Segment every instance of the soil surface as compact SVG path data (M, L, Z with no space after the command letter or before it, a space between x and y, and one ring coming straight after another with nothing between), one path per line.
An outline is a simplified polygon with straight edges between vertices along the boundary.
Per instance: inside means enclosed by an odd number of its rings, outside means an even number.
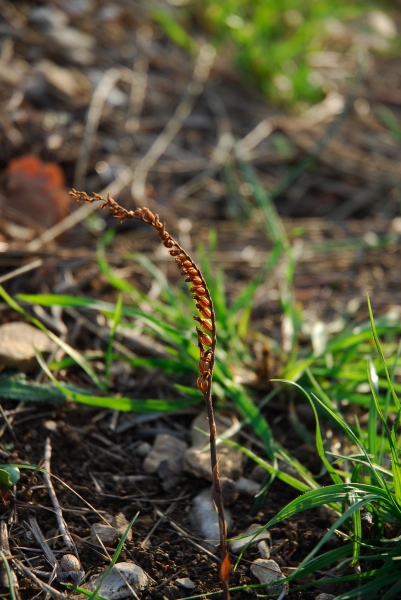
M144 292L158 294L145 270L126 260L130 252L141 252L159 266L172 283L180 279L175 263L161 252L156 234L138 222L119 226L105 213L94 213L96 205L72 206L65 191L72 188L114 195L127 209L145 205L166 220L168 229L191 254L200 242L207 243L211 230L217 231L217 249L211 260L213 270L223 264L229 301L260 271L273 244L262 225L263 213L244 174L244 165L252 166L263 188L270 193L297 256L294 286L295 301L309 323L319 319L328 324L347 312L357 323L367 318L365 292L371 293L376 316L399 305L401 229L399 210L399 167L401 158L399 129L390 130L383 115L401 118L401 67L398 55L374 53L377 34L365 37L366 60L356 65L356 50L361 42L359 21L344 26L343 35L330 41L320 71L328 85L325 101L298 116L271 105L230 67L225 51L216 55L196 31L199 53L192 57L176 47L150 19L142 3L133 1L33 2L0 2L2 45L0 59L0 211L0 282L8 293L60 293L116 301L117 293L100 272L96 250L106 228L113 227L117 233L107 251L109 263ZM220 590L218 557L204 551L190 520L192 498L209 482L183 473L174 488L166 492L159 477L143 471L144 448L163 432L188 441L191 422L202 407L173 414L135 415L68 403L60 405L3 400L0 421L2 461L43 466L45 447L50 448L54 490L87 579L107 567L116 545L102 546L91 539L91 525L122 513L128 521L139 514L118 560L137 563L152 579L152 585L139 596L145 600L193 596ZM42 472L24 470L16 487L3 500L0 519L7 527L11 556L26 569L17 571L20 600L46 596L39 586L52 571L31 525L34 519L58 559L66 552ZM314 510L271 527L271 556L289 576L333 524L328 510ZM105 318L80 311L46 311L26 305L26 309L81 352L105 351L109 332ZM267 343L285 347L279 289L285 265L280 265L256 294L250 327ZM253 500L241 493L231 508L234 524L229 536L239 535L252 523L263 525L299 493L275 480L257 511ZM284 397L263 410L277 439L316 476L321 471L316 451L295 434L290 416L291 399ZM132 385L136 397L166 398L176 382L194 386L194 382L140 369L131 374L118 369L111 377L111 392L118 396ZM311 587L297 592L295 583L290 587L292 599L313 600L319 592L339 593L347 587L319 582L327 573L322 572L310 578ZM250 576L250 563L260 555L256 547L248 550L229 580L232 587L258 583ZM67 366L57 374L63 381L89 387L91 382L80 369ZM4 301L0 305L0 324L22 319ZM313 421L300 399L298 417L313 434ZM251 392L256 402L272 389L268 380ZM257 589L232 591L232 599L257 598ZM286 353L277 352L268 377L276 375ZM175 586L175 580L187 577L196 585L191 591ZM259 478L250 459L244 466L245 477ZM150 351L141 343L130 349L139 358ZM32 155L61 167L49 169L31 159ZM341 538L332 536L325 549L341 547ZM36 369L29 377L44 382L47 378ZM95 363L101 375L105 365Z

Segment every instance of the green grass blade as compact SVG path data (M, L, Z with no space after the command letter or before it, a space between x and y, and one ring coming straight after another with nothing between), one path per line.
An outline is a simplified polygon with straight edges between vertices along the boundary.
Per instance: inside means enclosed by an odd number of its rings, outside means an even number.
M165 412L181 410L193 405L202 401L203 397L197 389L198 393L186 399L174 400L145 399L147 400L125 398L123 397L102 397L77 393L67 389L64 385L57 381L49 369L46 363L40 353L36 352L39 363L43 370L46 374L63 394L77 403L127 412Z
M297 383L286 380L274 380L287 384L292 385L301 391L305 395L309 402L314 413L316 426L315 432L316 440L316 445L319 456L327 471L332 479L334 483L341 484L342 480L335 471L330 463L327 459L325 454L323 442L320 429L319 419L315 405L311 397L305 389Z
M384 370L388 384L390 390L395 404L397 406L397 410L401 410L401 404L395 392L394 388L387 366L386 362L377 333L376 329L372 310L369 296L367 296L368 309L371 325L373 335L376 347L378 352L381 359Z
M274 450L275 444L272 432L267 422L256 406L247 394L244 389L237 385L232 381L227 380L223 383L225 384L226 392L235 405L244 420L252 425L256 433L260 438L264 444L266 451L268 457L272 460L274 459Z
M109 388L110 380L110 370L112 358L112 354L114 341L116 336L117 328L119 324L121 319L122 299L122 294L118 294L117 303L116 303L112 326L110 332L106 353L105 358L105 380L106 390L110 389Z
M371 398L369 409L368 424L368 437L367 441L368 445L368 451L373 457L377 463L378 452L377 451L377 413L375 401L372 393ZM369 379L374 387L375 395L378 391L378 376L372 360L370 359L368 362L368 368L370 375Z
M376 393L374 383L371 378L371 373L369 368L368 370L368 376L372 395L376 410L382 423L382 426L385 432L390 449L392 460L392 469L394 484L394 490L397 501L401 503L401 466L399 462L398 452L393 438L382 413Z
M120 555L125 543L127 537L129 532L138 518L139 513L138 511L127 527L124 533L119 542L110 564L106 570L103 576L101 577L99 582L92 594L89 598L89 600L95 600L97 594L101 588L102 585L108 575L113 567L116 563Z
M25 310L21 308L15 300L9 296L2 286L0 286L0 295L13 310L24 316L24 318L41 330L67 354L85 371L100 390L105 391L105 386L101 381L98 376L90 365L79 352L78 352L50 331L38 320L28 314Z
M17 600L14 578L13 578L11 570L7 559L3 551L1 549L0 552L0 557L3 563L6 574L10 596L11 600Z

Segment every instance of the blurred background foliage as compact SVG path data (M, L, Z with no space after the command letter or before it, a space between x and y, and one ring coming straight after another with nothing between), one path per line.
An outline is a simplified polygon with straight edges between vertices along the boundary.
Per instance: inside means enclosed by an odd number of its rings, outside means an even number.
M152 10L153 16L166 33L175 43L188 50L196 48L193 32L204 35L218 50L224 64L226 60L237 68L247 81L261 91L265 97L274 102L301 109L320 100L333 89L333 72L343 70L338 57L345 53L365 55L367 51L393 52L399 45L395 21L397 9L396 4L381 1L351 0L171 0L158 3ZM346 84L346 79L353 74L344 68L342 83Z

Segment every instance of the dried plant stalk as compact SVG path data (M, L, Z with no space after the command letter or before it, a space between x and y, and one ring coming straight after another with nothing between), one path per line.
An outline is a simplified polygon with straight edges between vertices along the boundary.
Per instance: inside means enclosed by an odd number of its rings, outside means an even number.
M198 322L200 327L196 326L198 341L199 353L197 387L203 394L208 416L210 432L211 465L213 477L214 502L219 521L221 558L220 576L224 600L230 600L229 585L229 577L231 569L227 541L227 531L218 463L216 439L217 435L212 398L212 378L215 359L216 339L216 321L212 298L206 282L200 269L189 255L171 235L166 231L165 224L161 222L158 215L153 213L145 207L129 211L122 207L109 195L106 200L98 194L89 195L74 189L69 193L75 200L91 203L98 201L102 202L101 208L108 207L113 216L122 222L126 219L138 219L153 226L157 231L162 242L181 269L181 274L186 277L185 281L192 285L190 289L200 315L194 315L194 320Z

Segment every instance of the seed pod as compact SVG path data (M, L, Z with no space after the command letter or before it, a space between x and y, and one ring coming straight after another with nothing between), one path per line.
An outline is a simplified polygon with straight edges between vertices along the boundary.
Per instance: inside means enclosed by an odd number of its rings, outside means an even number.
M188 280L193 283L193 284L197 286L202 285L203 282L199 276L197 276L190 279Z
M192 293L196 293L197 294L204 295L206 292L205 288L201 286L195 286L190 289L191 294Z
M205 307L198 303L196 303L196 306L203 317L207 318L205 319L210 319L211 317L211 311L206 307Z
M205 306L210 306L210 300L207 299L206 296L199 296L198 301Z
M188 269L188 275L192 276L196 276L197 274L197 270L193 267L189 268ZM192 279L191 280L192 282Z
M207 334L202 331L197 327L196 329L197 331L199 342L205 346L212 346L212 341L208 334Z
M188 261L184 255L182 258L182 266L186 268L188 268L192 266L192 263L189 259Z
M212 332L213 330L212 324L207 320L205 319L200 319L199 321L202 327L207 331Z
M206 393L208 388L208 382L204 375L202 375L197 378L197 386L199 390L203 393Z
M173 248L173 249L169 251L169 254L174 257L175 257L182 253L181 252L179 249L175 248Z
M155 216L150 210L146 208L147 209L143 209L144 213L142 219L146 222L152 224L155 220Z
M172 248L174 247L174 243L172 239L169 237L163 240L163 245L167 248Z
M198 369L200 373L206 373L210 372L210 362L207 361L201 358L198 362Z
M155 214L155 219L153 223L154 227L158 230L159 230L163 229L163 225L160 221L159 216L158 214Z

